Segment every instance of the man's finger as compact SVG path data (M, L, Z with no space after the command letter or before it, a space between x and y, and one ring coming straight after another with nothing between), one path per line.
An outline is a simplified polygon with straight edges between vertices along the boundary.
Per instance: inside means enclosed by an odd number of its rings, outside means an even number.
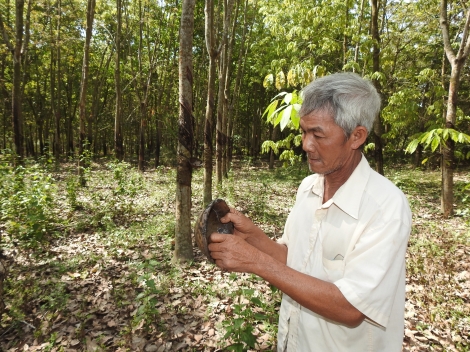
M223 217L219 220L223 223L226 223L230 221L234 222L235 218L240 214L235 208L231 207L230 206L230 211Z
M217 243L225 241L227 236L229 235L225 234L222 234L215 232L211 234L210 237L211 242L217 242Z

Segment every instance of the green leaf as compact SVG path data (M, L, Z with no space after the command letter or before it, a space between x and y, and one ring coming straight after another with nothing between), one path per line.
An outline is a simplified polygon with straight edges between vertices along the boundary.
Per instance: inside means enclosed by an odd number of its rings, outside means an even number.
M440 136L436 134L432 141L431 145L431 149L433 153L434 152L440 144L441 140Z
M267 88L273 85L274 79L274 78L273 74L269 74L264 78L263 83L263 87L266 88Z
M449 133L449 129L444 129L442 135L443 140L446 141L447 141Z
M255 291L253 290L255 289L243 289L243 294L246 296L251 297L253 296Z
M292 104L293 109L291 110L291 114L290 118L292 123L293 124L295 129L299 129L300 127L300 117L298 113L298 109L297 111L293 105Z
M293 94L291 93L287 93L284 98L282 102L283 102L287 105L289 105L291 103L293 96Z
M262 303L260 299L257 297L252 297L251 300L251 302L255 304L256 306L261 307L262 307Z
M282 114L282 118L280 123L280 127L281 131L283 131L285 127L286 127L290 120L291 113L293 108L292 105L288 105L284 110Z
M151 280L147 280L146 282L146 286L153 290L156 290L156 285L154 280L153 279Z
M259 313L255 313L254 317L255 317L256 320L267 320L267 315L266 315Z
M241 340L247 344L249 346L253 348L255 347L256 339L256 337L251 333L252 329L250 326L251 329L247 329L247 331L243 331L241 334Z
M273 114L277 107L279 102L278 100L275 100L271 102L264 112L262 116L263 118L267 113L267 116L266 117L268 122L272 120Z
M415 152L420 142L419 139L413 139L408 145L405 150L405 153L407 153L411 154Z
M240 328L244 321L245 320L241 318L237 318L233 320L233 328L236 329Z
M241 343L236 343L231 345L225 348L228 350L230 350L238 352L242 352L244 351L243 347L245 346Z

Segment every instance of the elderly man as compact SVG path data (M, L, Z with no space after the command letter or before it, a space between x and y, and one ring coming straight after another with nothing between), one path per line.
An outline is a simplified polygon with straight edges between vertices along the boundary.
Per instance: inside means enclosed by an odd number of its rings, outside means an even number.
M303 149L306 153L310 170L314 173L303 180L298 190L295 204L287 220L282 238L277 242L271 240L246 217L233 209L223 218L222 222L233 221L235 229L234 236L213 233L211 237L210 252L218 266L229 271L248 272L258 275L284 292L281 306L278 336L278 350L291 352L318 351L396 352L401 351L404 323L405 283L405 254L411 227L411 214L406 197L394 184L371 169L362 152L362 147L380 109L380 98L372 83L353 73L338 73L318 79L304 89L304 99L300 112Z

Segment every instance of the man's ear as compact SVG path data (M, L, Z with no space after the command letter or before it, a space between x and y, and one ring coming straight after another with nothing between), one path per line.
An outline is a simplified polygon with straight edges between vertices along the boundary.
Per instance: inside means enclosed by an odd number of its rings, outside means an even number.
M351 145L352 149L359 149L365 142L367 138L368 134L368 133L367 129L363 126L357 126L353 131L350 136Z

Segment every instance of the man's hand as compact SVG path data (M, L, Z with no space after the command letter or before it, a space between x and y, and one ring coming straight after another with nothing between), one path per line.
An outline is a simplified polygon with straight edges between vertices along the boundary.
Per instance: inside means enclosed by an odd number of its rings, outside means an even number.
M219 220L223 223L231 221L234 226L234 237L237 237L245 241L250 245L274 258L282 263L286 264L287 254L287 247L272 240L257 226L247 217L235 209L230 207L230 212Z
M211 242L208 247L212 257L215 261L216 265L225 270L240 272L253 272L254 267L257 263L257 261L262 253L257 249L249 244L242 238L243 234L239 235L230 235L215 233L210 236Z
M257 236L263 235L263 232L247 217L235 209L230 207L230 212L220 219L221 223L226 223L230 221L234 224L234 235L240 237L244 240L250 242L250 238L253 238Z

